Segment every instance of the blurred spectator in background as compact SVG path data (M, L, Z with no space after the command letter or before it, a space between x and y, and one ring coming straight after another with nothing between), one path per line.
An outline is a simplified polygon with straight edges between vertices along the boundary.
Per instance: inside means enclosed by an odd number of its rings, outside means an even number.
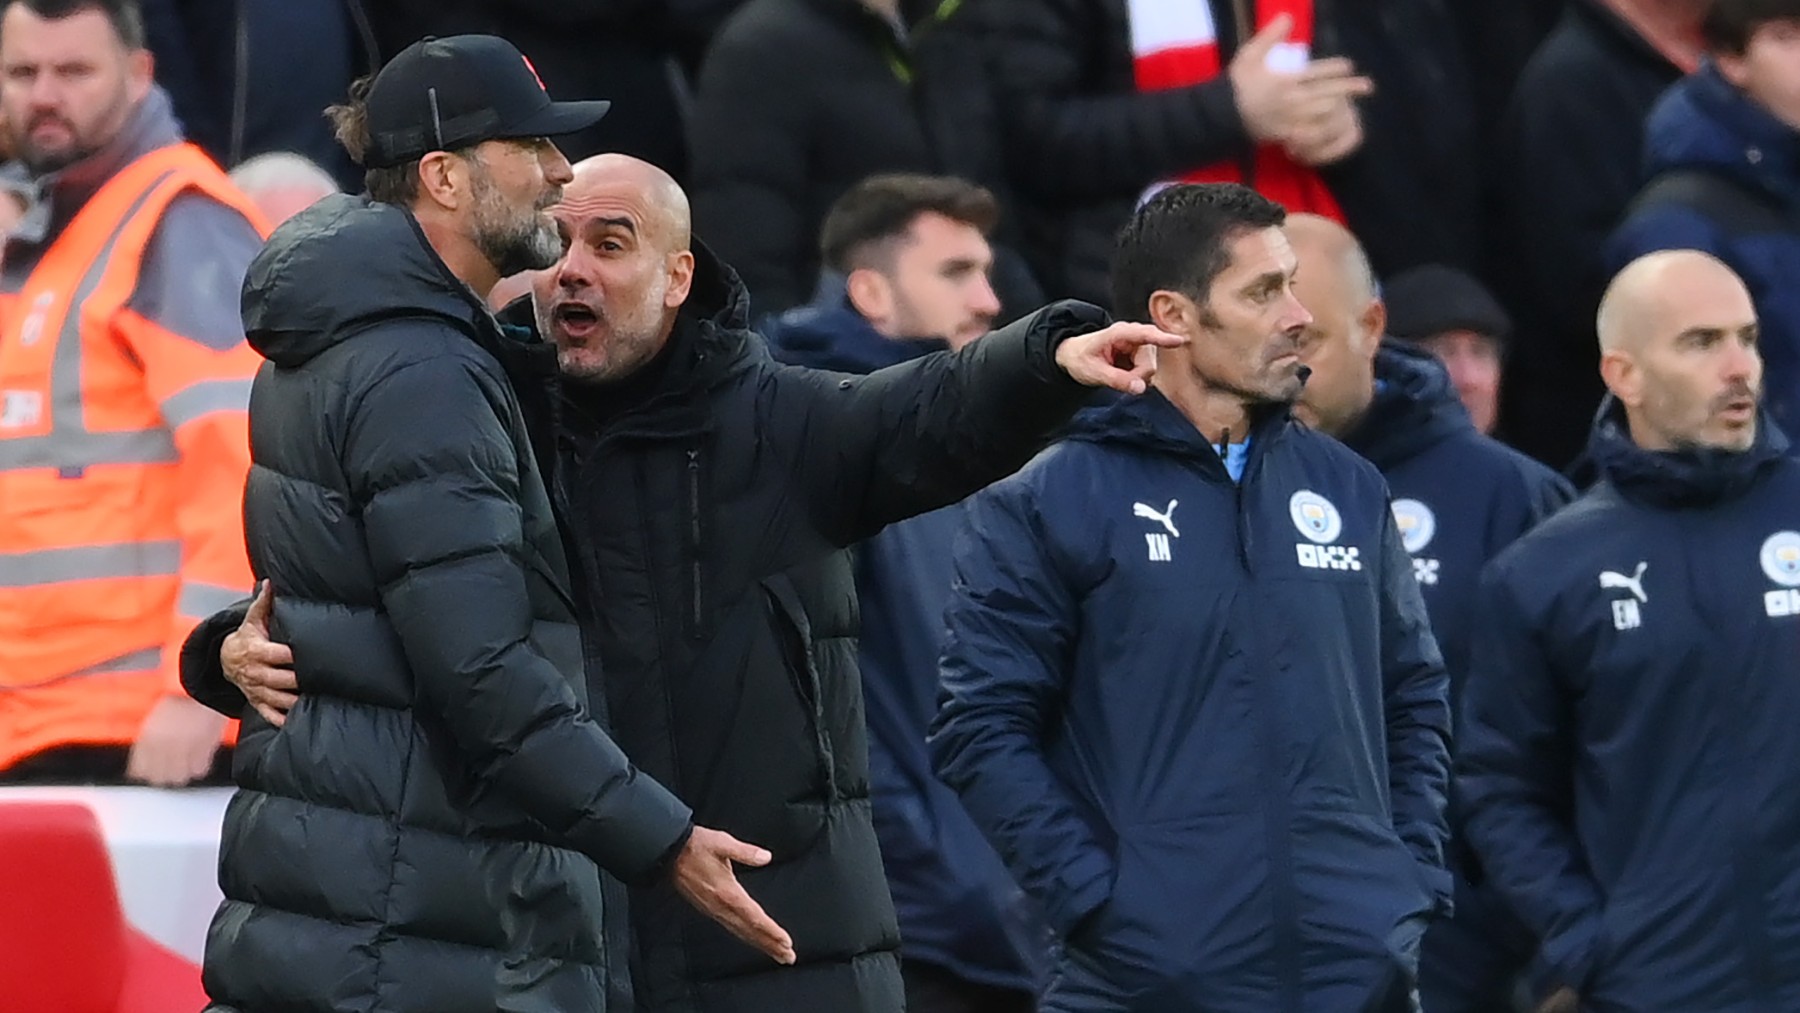
M951 545L961 520L958 507L947 507L891 526L856 548L856 583L862 623L859 655L869 736L871 794L885 872L899 917L907 1009L913 1013L1023 1013L1033 1010L1045 967L1049 932L956 797L932 772L925 738L936 710L937 656L952 585ZM987 276L994 260L986 238L1000 213L992 194L963 180L893 174L863 181L838 200L825 219L822 241L826 267L816 302L785 314L768 334L780 358L800 365L863 374L945 348L958 350L985 334L999 306Z
M673 40L679 34L682 17L716 16L716 6L729 0L387 0L367 6L380 53L391 55L426 36L446 37L470 32L502 36L522 52L551 93L570 100L616 99L606 118L589 128L559 140L559 147L573 162L601 152L620 152L647 160L684 181L687 173L687 148L683 134L687 87Z
M1338 204L1314 169L1350 155L1363 140L1356 100L1372 87L1345 59L1312 60L1313 3L1302 0L984 0L1009 165L1027 235L1027 255L1047 291L1107 305L1114 236L1150 187L1173 180L1243 182L1291 210L1341 216Z
M262 239L259 213L200 149L183 143L165 93L155 86L136 0L10 0L0 6L0 110L40 197L6 240L0 279L0 779L134 780L175 787L223 770L214 762L226 721L185 697L178 680L179 646L196 621L240 597L251 585L240 510L248 465L246 414L250 380L261 360L245 343L238 312L239 286Z
M1507 371L1502 426L1512 444L1556 468L1566 466L1580 451L1601 395L1593 321L1607 275L1601 250L1638 186L1644 121L1660 92L1699 64L1700 21L1711 0L1571 0L1562 20L1525 69L1503 125L1495 162L1502 179L1490 276L1512 311L1517 328Z
M1754 298L1761 327L1760 351L1765 364L1765 403L1775 422L1790 431L1800 422L1800 0L1718 0L1704 24L1711 61L1675 87L1660 101L1647 127L1646 168L1651 180L1609 248L1609 261L1620 266L1654 249L1702 249L1722 259L1744 280Z
M1367 258L1352 235L1325 218L1291 216L1285 228L1301 265L1294 291L1314 318L1302 338L1302 360L1313 370L1295 411L1301 419L1344 442L1380 470L1393 496L1392 511L1448 670L1453 725L1467 677L1477 581L1483 566L1515 539L1573 498L1573 489L1555 472L1475 430L1438 363L1425 351L1381 339L1388 319ZM1477 887L1482 878L1471 853L1460 841L1460 811L1452 785L1450 865L1455 884L1455 911L1427 928L1421 955L1420 990L1428 1013L1498 1013L1507 1009L1517 980L1532 955L1535 940L1491 892Z
M303 156L289 152L272 152L249 159L231 171L230 179L260 208L271 230L325 196L339 191L335 179L320 167Z
M1374 93L1360 102L1365 142L1355 153L1323 170L1324 178L1341 205L1348 225L1360 238L1378 274L1385 277L1421 263L1448 263L1467 270L1479 270L1483 254L1482 213L1483 148L1466 56L1446 7L1451 0L1385 0L1320 6L1319 48L1344 55L1375 82Z
M175 113L187 136L227 169L264 152L297 151L327 169L344 189L361 190L361 173L334 141L324 108L345 98L352 80L373 71L378 61L367 13L380 5L365 0L145 0L143 6L148 45L156 59L155 77L173 99Z
M702 68L691 125L696 226L739 271L750 291L754 316L777 314L806 301L819 274L818 236L827 209L854 184L873 174L892 172L938 173L965 178L1005 196L998 117L965 9L929 0L751 0L722 29ZM1010 318L1032 309L1043 297L1018 257L1002 252L995 284Z
M1476 278L1454 268L1433 264L1403 272L1382 287L1388 313L1388 335L1417 345L1439 358L1477 431L1492 436L1497 425L1505 344L1512 331L1511 319L1493 295Z
M1463 50L1467 57L1477 114L1478 137L1489 138L1500 120L1517 81L1533 53L1552 30L1571 0L1507 0L1503 2L1473 2L1453 0L1445 5L1457 25Z

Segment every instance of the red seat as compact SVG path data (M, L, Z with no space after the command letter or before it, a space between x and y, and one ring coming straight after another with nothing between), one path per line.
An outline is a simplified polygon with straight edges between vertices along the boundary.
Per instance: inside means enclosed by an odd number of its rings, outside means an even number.
M72 1013L193 1013L207 1004L197 967L137 931L124 920L111 863L96 817L87 807L73 803L18 803L0 803L0 996L3 1009Z

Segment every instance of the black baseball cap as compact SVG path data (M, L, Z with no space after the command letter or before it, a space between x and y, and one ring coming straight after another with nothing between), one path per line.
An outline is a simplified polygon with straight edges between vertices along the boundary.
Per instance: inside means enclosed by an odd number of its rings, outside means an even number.
M600 120L611 104L606 101L553 102L528 59L503 38L487 35L461 35L442 38L428 37L402 50L377 73L365 96L371 143L362 161L365 168L382 168L406 163L429 152L460 148L490 140L558 136L582 130Z

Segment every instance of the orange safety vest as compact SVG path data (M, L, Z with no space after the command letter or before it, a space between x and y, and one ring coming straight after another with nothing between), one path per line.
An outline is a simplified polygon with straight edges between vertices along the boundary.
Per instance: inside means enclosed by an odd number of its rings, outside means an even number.
M44 749L71 744L120 745L134 743L146 714L167 693L179 693L179 647L198 620L243 595L252 584L243 535L242 498L248 467L247 391L261 358L242 341L224 352L172 333L128 308L150 239L174 198L194 190L239 211L266 237L264 218L211 160L192 144L176 144L140 156L101 187L52 243L18 292L0 295L0 770Z

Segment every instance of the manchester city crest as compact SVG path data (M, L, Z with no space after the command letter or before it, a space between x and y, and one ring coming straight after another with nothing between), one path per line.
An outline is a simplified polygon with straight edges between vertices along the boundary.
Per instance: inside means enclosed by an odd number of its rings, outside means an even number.
M1407 553L1415 555L1426 548L1435 536L1436 522L1434 513L1426 504L1414 499L1400 499L1393 502L1392 509L1397 527Z
M1800 533L1784 531L1773 534L1763 543L1760 554L1760 560L1763 571L1770 580L1784 587L1800 587Z
M1290 498L1290 516L1302 536L1315 543L1324 544L1334 542L1342 532L1342 519L1337 509L1329 500L1309 490L1300 490Z

